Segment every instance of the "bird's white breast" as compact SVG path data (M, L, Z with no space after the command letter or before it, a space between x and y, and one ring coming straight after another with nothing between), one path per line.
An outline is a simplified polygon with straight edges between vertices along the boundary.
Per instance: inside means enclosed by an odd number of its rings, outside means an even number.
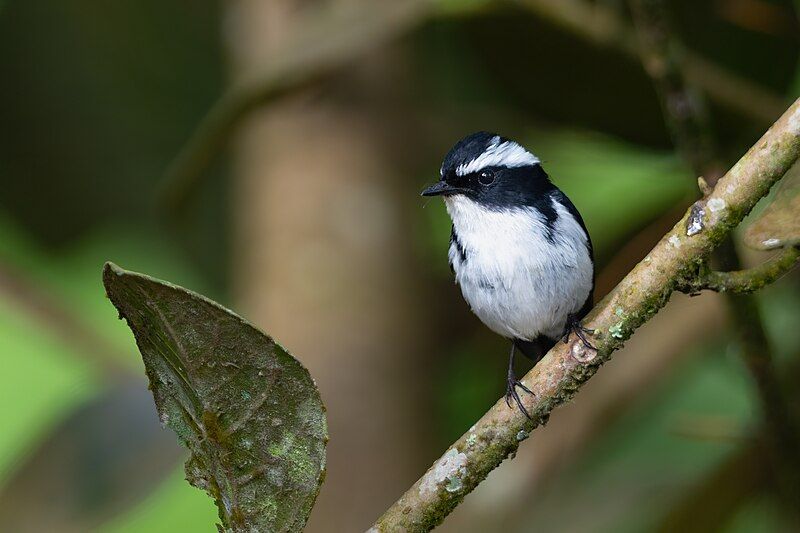
M542 334L554 339L561 336L568 314L579 311L590 293L593 281L593 265L587 247L587 237L580 225L559 202L552 202L558 216L551 232L539 210L529 207L496 210L485 207L462 195L454 195L444 199L464 255L451 243L449 258L462 293L473 311L490 329L505 337L531 340Z

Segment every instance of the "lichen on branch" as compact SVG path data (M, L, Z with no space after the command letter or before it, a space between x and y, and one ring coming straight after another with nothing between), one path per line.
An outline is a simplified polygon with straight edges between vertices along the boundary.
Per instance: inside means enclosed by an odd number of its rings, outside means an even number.
M516 409L509 409L502 398L474 425L375 523L370 532L428 531L440 523L491 471L512 454L536 427L545 423L555 407L569 400L626 339L664 306L673 292L698 273L712 251L740 222L800 156L800 100L797 100L770 129L717 183L704 202L714 208L702 210L700 229L687 235L691 208L653 249L586 318L587 327L595 330L596 354L586 354L580 342L559 343L521 380L534 394L523 397L525 407L532 416L530 421ZM458 468L445 468L457 458Z

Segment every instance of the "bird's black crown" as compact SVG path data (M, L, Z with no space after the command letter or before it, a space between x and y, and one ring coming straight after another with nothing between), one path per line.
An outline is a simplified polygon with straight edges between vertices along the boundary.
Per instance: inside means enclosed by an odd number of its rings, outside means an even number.
M445 156L441 169L441 182L422 193L430 196L436 194L446 195L462 194L479 203L491 208L504 208L518 206L532 206L541 203L545 195L554 189L541 165L539 159L513 140L493 133L482 131L470 135L459 141Z
M441 169L442 176L455 172L456 168L462 165L465 165L474 160L487 151L492 144L493 139L502 143L510 140L497 134L484 131L480 131L467 136L456 143L447 154L444 159Z

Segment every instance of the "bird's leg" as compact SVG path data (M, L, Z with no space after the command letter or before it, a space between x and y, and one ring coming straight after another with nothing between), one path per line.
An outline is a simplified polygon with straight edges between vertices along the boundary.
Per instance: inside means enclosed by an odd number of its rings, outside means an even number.
M585 328L575 314L569 314L567 319L562 340L565 344L568 343L570 334L573 333L579 338L585 347L596 351L596 349L586 338L585 334L593 335L595 330L591 329Z
M511 401L513 399L520 410L529 419L533 419L523 405L520 398L519 394L515 388L519 387L529 394L533 394L531 390L523 384L516 378L513 367L515 351L515 343L512 341L510 353L507 380L507 389L505 397L506 403L510 409L512 406Z

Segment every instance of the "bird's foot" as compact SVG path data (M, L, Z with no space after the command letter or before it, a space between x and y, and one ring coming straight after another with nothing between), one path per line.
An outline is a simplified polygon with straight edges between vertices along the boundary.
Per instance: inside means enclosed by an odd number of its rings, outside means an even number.
M584 347L596 351L596 348L590 343L586 337L586 334L593 335L594 331L593 329L585 328L575 314L570 314L567 319L562 340L565 344L569 342L570 333L574 333L580 339Z
M517 390L517 387L528 393L533 395L533 392L519 380L515 377L513 373L509 372L507 383L507 389L505 397L506 402L509 408L512 408L512 399L520 410L528 419L532 419L532 418L524 406Z

